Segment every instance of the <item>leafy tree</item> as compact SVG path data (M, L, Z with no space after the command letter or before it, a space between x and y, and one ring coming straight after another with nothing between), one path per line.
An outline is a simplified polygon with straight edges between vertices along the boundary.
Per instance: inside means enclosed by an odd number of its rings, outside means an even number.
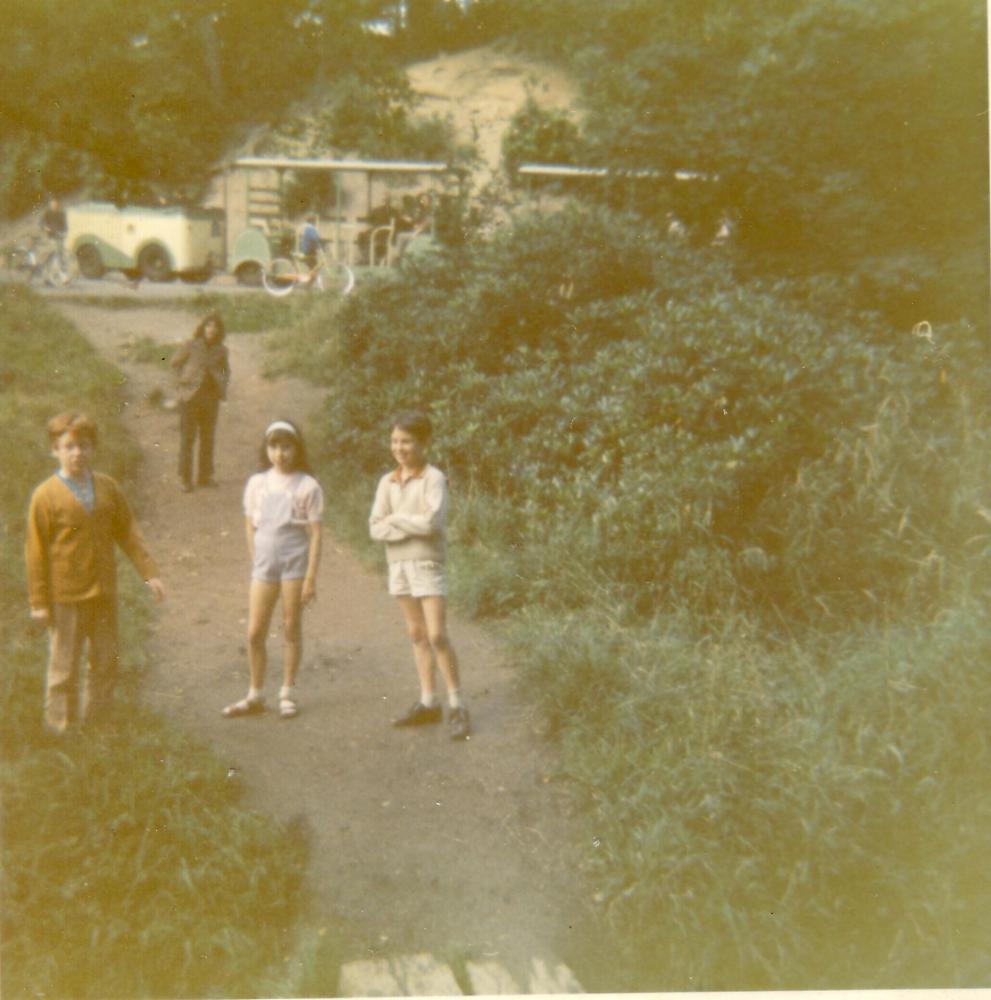
M877 293L893 319L968 316L979 322L986 316L988 164L985 9L978 0L909 0L895 5L876 0L761 0L755 3L624 0L605 5L585 0L550 0L535 6L516 0L494 0L487 6L515 27L519 41L567 58L582 76L588 162L614 167L653 167L665 172L686 169L719 175L718 201L739 218L738 235L750 269L812 273L828 269L857 275L862 289ZM913 275L912 288L902 288L905 275Z
M284 0L278 4L256 0L152 0L136 6L105 0L67 6L56 0L14 0L5 6L8 22L0 36L0 126L3 136L4 166L0 171L0 211L10 215L35 206L49 189L60 193L81 187L104 196L127 200L163 193L194 200L206 179L211 164L244 129L275 117L298 97L306 96L313 81L343 73L366 58L368 43L358 25L364 6L337 0Z
M528 161L569 164L580 161L582 146L578 127L565 112L555 109L543 109L537 102L533 94L529 93L523 106L514 113L502 138L502 150L504 166L510 177L514 176L521 163Z

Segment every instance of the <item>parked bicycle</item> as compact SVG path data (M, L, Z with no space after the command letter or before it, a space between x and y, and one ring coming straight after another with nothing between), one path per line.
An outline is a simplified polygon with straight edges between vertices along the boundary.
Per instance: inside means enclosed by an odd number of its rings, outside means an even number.
M66 286L75 278L77 271L74 259L66 252L62 243L54 240L34 238L29 243L18 245L10 249L7 254L7 267L11 270L27 272L29 282L39 277L48 287L58 288Z
M355 280L353 272L347 264L329 259L322 245L316 254L315 264L311 267L303 255L297 251L291 251L288 257L278 257L272 260L263 273L263 286L271 295L279 297L288 295L297 287L311 288L324 292L333 292L342 296L350 293L354 286Z

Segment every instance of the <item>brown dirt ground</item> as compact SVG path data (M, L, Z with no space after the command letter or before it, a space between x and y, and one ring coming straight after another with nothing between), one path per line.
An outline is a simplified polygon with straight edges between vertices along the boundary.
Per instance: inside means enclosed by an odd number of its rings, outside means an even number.
M313 413L321 392L299 380L263 378L264 335L229 335L233 378L218 430L217 488L184 495L177 489L178 416L147 401L152 389L171 390L164 368L127 362L123 348L132 337L152 337L167 349L191 334L195 319L190 313L162 307L118 311L63 301L58 308L127 375L127 422L146 456L138 488L142 525L170 594L157 613L146 700L188 733L209 743L244 783L248 803L285 821L302 820L312 846L306 885L316 899L317 917L345 936L345 960L422 950L500 959L516 970L532 956L560 957L580 974L592 944L580 927L576 868L582 854L562 791L546 778L552 762L532 715L517 697L513 672L486 631L453 615L450 630L463 665L463 683L476 729L467 744L451 743L444 728L408 731L390 728L389 719L416 697L415 671L399 613L379 577L334 541L334 498L329 495L317 603L304 622L304 657L298 683L302 711L296 720L282 722L274 711L246 720L225 720L219 709L246 691L245 629L249 570L240 504L244 481L253 471L264 424L280 414L296 417L317 437ZM270 642L269 704L278 691L281 639L275 627Z

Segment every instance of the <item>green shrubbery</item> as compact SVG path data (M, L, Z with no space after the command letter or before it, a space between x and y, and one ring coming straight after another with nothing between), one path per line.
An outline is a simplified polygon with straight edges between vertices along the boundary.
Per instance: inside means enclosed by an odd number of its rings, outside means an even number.
M121 572L122 679L114 727L57 745L42 730L45 648L43 636L28 624L23 568L23 530L30 490L53 469L44 429L50 415L73 406L92 413L100 429L98 467L126 481L139 456L119 421L119 373L98 358L70 326L23 289L9 286L3 291L0 350L6 469L0 489L0 599L5 655L0 683L0 779L3 801L2 865L4 885L2 964L4 995L96 996L101 997L249 995L294 944L305 850L302 837L238 806L238 789L218 760L172 731L139 704L135 682L142 670L148 611L133 574Z
M335 393L329 405L334 452L352 457L369 476L381 461L383 425L390 410L409 401L429 406L441 428L439 455L463 501L459 539L465 547L492 538L486 520L508 520L521 583L491 598L498 608L524 605L533 579L534 549L554 551L552 599L568 607L600 600L602 587L642 613L662 602L683 604L698 612L729 611L821 627L913 607L929 614L945 600L950 562L965 575L984 573L980 504L988 397L984 348L968 323L941 325L930 340L848 312L828 317L788 301L783 289L735 282L723 259L667 249L657 235L625 218L572 210L550 220L527 219L457 259L438 256L381 283L345 306L333 355ZM571 558L589 574L562 586L556 571ZM475 502L484 504L484 518L469 513ZM514 515L500 519L500 504Z
M572 208L556 216L525 218L460 252L433 254L363 287L332 317L313 313L296 344L330 384L323 472L361 534L374 476L386 467L388 415L399 406L423 405L437 422L434 460L449 473L454 507L452 573L458 602L478 615L511 615L512 653L562 747L562 774L584 792L590 847L585 863L601 915L615 928L630 989L976 985L987 981L980 931L989 885L976 872L991 806L980 777L991 762L986 733L990 517L988 490L989 383L986 344L966 319L914 330L857 310L846 286L830 278L771 283L735 273L733 256L672 245L634 218ZM615 968L598 985L617 988Z

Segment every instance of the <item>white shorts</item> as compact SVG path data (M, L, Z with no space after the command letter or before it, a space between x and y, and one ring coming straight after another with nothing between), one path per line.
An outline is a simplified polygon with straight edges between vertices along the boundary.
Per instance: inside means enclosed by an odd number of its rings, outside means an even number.
M389 563L389 593L393 596L410 596L416 598L447 595L447 583L444 563L430 560L404 560Z
M254 559L252 569L252 578L261 582L276 583L287 580L300 579L305 578L309 556L309 539L304 530L294 533L284 532L278 537L265 533L259 532L255 534Z

